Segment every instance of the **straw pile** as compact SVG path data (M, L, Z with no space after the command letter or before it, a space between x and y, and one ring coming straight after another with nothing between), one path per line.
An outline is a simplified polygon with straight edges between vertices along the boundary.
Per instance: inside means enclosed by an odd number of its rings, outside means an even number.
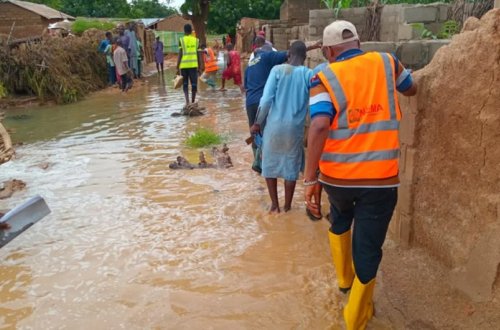
M65 38L53 37L45 38L37 43L25 43L12 47L4 46L0 48L0 79L9 93L16 94L27 94L36 95L41 101L54 100L58 103L67 103L76 101L88 93L105 87L107 83L107 72L105 56L97 52L97 47L101 33L97 36L89 33L87 37L69 37Z

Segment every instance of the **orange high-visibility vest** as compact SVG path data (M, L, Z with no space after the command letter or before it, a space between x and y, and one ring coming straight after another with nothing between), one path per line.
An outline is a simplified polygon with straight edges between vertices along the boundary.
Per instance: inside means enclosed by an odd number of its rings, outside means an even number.
M396 88L395 62L393 57L387 53L369 52L344 61L335 62L326 67L318 76L328 91L337 112L332 122L320 161L320 170L324 175L334 178L350 180L365 179L381 179L390 178L398 175L399 167L399 126L401 115Z
M213 72L218 70L217 61L214 52L211 48L207 47L206 49L208 53L208 57L205 53L205 72Z

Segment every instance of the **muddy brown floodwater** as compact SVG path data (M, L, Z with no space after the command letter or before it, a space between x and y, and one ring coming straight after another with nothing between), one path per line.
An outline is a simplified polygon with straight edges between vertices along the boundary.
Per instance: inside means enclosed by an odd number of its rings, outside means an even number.
M171 72L163 80L151 76L146 84L124 95L115 90L102 91L76 104L9 111L3 124L13 131L13 143L24 142L17 150L17 158L0 167L0 181L19 179L27 183L27 189L2 202L0 208L9 209L35 194L42 194L53 212L0 251L0 328L49 329L111 329L116 328L135 329L158 328L183 329L257 329L272 328L295 329L320 329L341 327L341 299L338 295L326 237L327 221L313 223L304 216L302 189L299 184L292 212L276 216L267 216L268 199L264 181L250 170L251 150L244 141L248 134L244 101L237 88L222 92L201 91L199 101L208 108L206 116L192 118L172 117L171 113L180 111L183 100L182 92L171 90ZM170 170L167 165L180 153L196 163L199 151L184 146L185 139L199 127L209 128L225 136L234 165L232 169ZM40 167L41 162L51 164L45 169Z

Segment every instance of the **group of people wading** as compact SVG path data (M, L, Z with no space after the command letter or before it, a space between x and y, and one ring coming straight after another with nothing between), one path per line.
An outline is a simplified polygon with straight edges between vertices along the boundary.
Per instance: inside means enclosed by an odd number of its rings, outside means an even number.
M284 179L285 196L284 211L290 211L298 174L303 170L307 216L312 220L321 220L321 191L325 189L330 204L329 217L330 223L329 240L340 291L349 295L343 314L347 329L364 329L374 313L373 295L377 271L382 258L382 247L397 200L399 164L399 126L401 115L397 93L412 97L418 91L411 74L392 53L362 52L356 28L350 22L338 20L326 27L321 42L309 47L301 41L294 42L288 51L274 51L262 35L255 38L255 50L246 70L242 89L246 94L246 108L250 130L254 137L252 145L255 160L252 167L265 178L272 204L269 212L276 213L281 211L277 191L277 178ZM184 93L188 104L188 78L192 86L192 102L195 102L197 76L203 66L198 48L198 41L185 26L186 35L181 41L178 66L184 78ZM319 47L327 61L312 70L304 66L307 51ZM216 67L209 60L202 77L211 87ZM307 154L303 147L305 122L309 113L310 119L307 140ZM202 46L208 59L214 58L213 51Z

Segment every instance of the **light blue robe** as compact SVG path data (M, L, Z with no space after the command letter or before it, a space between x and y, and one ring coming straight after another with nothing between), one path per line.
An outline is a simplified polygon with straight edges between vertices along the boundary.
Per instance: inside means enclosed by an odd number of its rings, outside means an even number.
M259 110L256 121L262 128L265 121L262 148L262 176L266 178L282 178L286 180L294 181L298 179L299 173L304 167L304 150L303 146L304 136L304 128L308 107L310 82L312 77L312 71L304 66L294 66L287 64L283 64L274 67L271 71L265 86L263 95L260 101Z

